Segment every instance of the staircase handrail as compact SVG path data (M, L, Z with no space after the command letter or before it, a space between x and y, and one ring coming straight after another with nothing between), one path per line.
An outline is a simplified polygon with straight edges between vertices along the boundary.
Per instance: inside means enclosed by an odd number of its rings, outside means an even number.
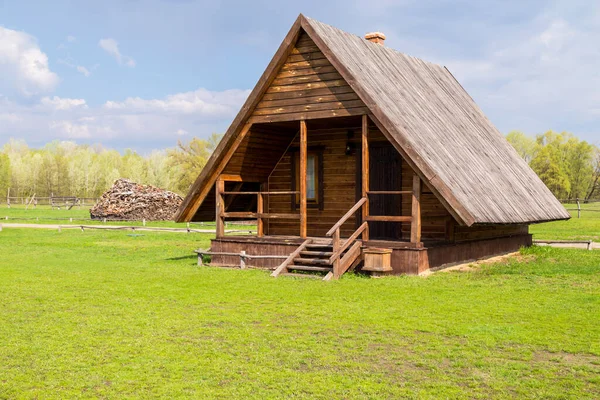
M352 216L354 215L356 211L362 207L367 201L367 197L362 197L345 215L341 217L339 221L326 233L326 237L327 236L331 237L334 233L337 230Z

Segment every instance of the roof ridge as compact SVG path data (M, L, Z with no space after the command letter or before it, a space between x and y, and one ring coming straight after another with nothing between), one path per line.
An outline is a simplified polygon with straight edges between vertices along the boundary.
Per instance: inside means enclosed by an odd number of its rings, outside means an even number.
M444 68L448 69L445 65L426 60L422 58L406 53L392 47L387 46L373 43L361 36L344 30L329 24L323 22L313 18L308 17L300 13L309 23L317 23L324 26L342 33L346 35L355 37L366 43L370 46L378 46L373 48L379 48L382 50L395 53L409 58L423 62L427 64L435 66L440 68Z

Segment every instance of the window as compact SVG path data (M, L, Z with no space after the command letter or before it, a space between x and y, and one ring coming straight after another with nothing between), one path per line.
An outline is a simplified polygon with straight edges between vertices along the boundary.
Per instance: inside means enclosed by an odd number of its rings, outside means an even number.
M321 169L323 154L322 149L315 149L309 148L307 155L306 182L307 196L307 207L323 209L322 167ZM300 191L300 159L298 149L294 149L291 154L292 156L292 191ZM294 199L292 207L294 210L299 208L300 198L300 194L293 196Z

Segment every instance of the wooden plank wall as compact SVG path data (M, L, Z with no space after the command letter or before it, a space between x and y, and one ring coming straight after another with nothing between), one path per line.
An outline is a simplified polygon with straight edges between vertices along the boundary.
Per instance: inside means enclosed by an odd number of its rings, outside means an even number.
M324 146L323 153L323 164L324 206L322 211L309 205L307 222L308 226L308 236L317 236L322 237L356 202L356 154L346 156L345 151L347 140L347 128L322 129L318 130L312 129L308 124L308 140L309 154L311 146ZM274 170L269 179L269 191L287 191L291 189L291 154L286 154ZM299 232L299 221L295 220L271 219L268 223L268 235L292 235L297 236ZM271 196L269 203L269 213L291 213L291 196ZM351 218L342 228L342 236L349 236L356 228L355 218ZM297 147L299 142L297 137L291 146Z
M278 74L258 104L250 119L251 123L264 122L291 121L305 119L311 119L341 116L361 115L367 112L366 107L342 77L335 69L306 33L301 33L297 42Z
M513 236L526 235L528 234L528 225L524 224L512 224L510 225L476 225L469 227L456 226L454 229L455 242L459 242L473 240L489 239L493 238Z

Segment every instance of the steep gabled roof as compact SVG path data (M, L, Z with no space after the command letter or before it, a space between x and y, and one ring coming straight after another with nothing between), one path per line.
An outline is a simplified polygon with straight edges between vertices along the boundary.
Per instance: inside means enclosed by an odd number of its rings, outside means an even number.
M445 67L417 59L300 15L256 86L187 196L177 216L178 221L190 220L214 184L216 178L247 131L247 119L288 54L301 30L306 32L369 109L371 118L461 225L527 223L571 218L565 209L486 117L473 100Z

